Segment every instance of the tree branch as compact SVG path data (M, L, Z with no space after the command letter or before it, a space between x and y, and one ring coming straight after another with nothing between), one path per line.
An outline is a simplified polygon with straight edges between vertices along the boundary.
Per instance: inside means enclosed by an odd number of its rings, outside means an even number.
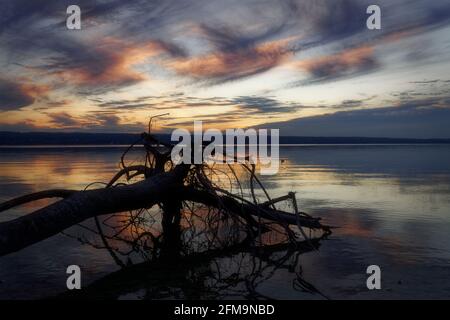
M65 198L72 195L79 190L57 189L52 189L50 190L46 190L29 194L15 198L0 204L0 212L5 211L11 208L27 203L34 201L40 200L46 198Z

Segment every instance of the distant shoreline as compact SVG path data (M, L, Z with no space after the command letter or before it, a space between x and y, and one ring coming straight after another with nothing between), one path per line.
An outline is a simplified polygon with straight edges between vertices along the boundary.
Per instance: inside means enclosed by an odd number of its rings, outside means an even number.
M100 147L128 146L140 139L140 134L118 133L61 133L39 132L0 132L0 147L40 146L41 147L57 146L64 147L72 146L87 147L93 146ZM405 144L409 145L414 144L450 144L450 139L427 139L405 138L354 137L309 137L287 136L280 136L280 145L284 146L319 145L398 145ZM170 142L170 134L155 134L161 141Z

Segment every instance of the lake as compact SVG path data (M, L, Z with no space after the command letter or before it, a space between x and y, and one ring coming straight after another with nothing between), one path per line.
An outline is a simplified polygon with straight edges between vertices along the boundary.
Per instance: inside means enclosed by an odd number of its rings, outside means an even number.
M264 183L273 196L280 196L295 190L301 210L322 218L325 223L338 227L328 239L322 241L319 250L300 255L295 267L301 269L302 278L317 289L321 295L294 285L296 276L287 268L277 269L258 283L257 291L263 296L278 299L321 299L325 296L332 299L373 299L416 298L435 299L450 298L450 145L303 145L282 147L280 151L282 161L278 175L263 177ZM123 147L58 147L0 148L0 202L26 193L52 188L84 189L89 182L109 180L117 170ZM0 299L29 299L49 297L65 291L67 265L78 264L83 271L82 282L86 285L118 269L108 252L81 244L76 239L60 234L23 250L0 258ZM366 286L366 267L377 264L381 269L382 290L368 290ZM48 203L48 199L0 213L0 221L6 221L30 212ZM148 295L144 288L131 294L125 294L119 298L141 298ZM229 297L242 298L237 290L232 292Z

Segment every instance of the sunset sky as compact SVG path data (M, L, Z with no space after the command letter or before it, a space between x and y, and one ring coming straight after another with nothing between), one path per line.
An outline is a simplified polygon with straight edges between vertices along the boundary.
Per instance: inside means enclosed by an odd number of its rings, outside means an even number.
M450 2L446 0L398 0L394 1L338 0L252 0L162 0L158 1L80 0L34 0L2 1L0 7L0 131L37 131L143 132L150 116L170 112L155 123L155 129L168 131L172 128L189 128L194 120L204 120L207 126L221 129L258 126L281 129L283 135L324 136L433 137L450 138ZM366 29L366 7L376 3L382 8L382 30ZM80 5L82 15L82 30L66 29L66 7L71 4Z

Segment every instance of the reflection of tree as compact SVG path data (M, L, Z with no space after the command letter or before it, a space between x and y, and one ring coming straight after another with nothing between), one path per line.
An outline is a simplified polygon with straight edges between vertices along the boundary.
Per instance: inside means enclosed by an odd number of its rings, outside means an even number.
M82 297L92 299L116 299L131 294L133 298L148 299L215 299L238 298L243 297L249 299L269 299L274 298L259 292L259 285L270 279L278 271L283 269L294 276L292 286L296 290L327 298L303 278L302 271L299 261L300 255L319 248L321 239L312 239L308 242L304 241L294 244L290 243L269 245L258 247L251 247L246 244L239 244L223 249L218 249L193 254L179 258L177 263L161 259L148 261L133 265L111 274L95 282L81 291L70 291L60 297L65 298L71 298Z
M220 296L220 292L211 288L235 287L245 285L249 297L258 297L257 284L282 266L294 272L287 262L306 250L317 249L318 243L304 230L319 231L321 237L329 234L330 228L320 223L320 219L312 217L298 210L295 195L291 193L278 198L271 198L255 173L256 167L244 157L239 165L190 165L184 164L174 165L170 157L172 146L158 140L148 133L142 133L141 140L145 147L142 159L130 162L128 157L134 145L130 146L121 157L121 169L110 181L100 188L93 189L98 183L91 184L84 191L62 190L49 190L23 196L0 204L1 211L35 200L60 196L62 200L17 219L0 224L0 256L16 251L46 238L76 224L99 237L101 245L85 233L76 236L81 242L107 249L116 263L124 269L129 269L134 264L150 264L157 269L161 266L175 268L174 273L182 275L178 280L205 284L205 292ZM212 263L224 255L231 255L228 261L242 261L228 270L235 270L227 277ZM298 277L297 287L314 291L312 287ZM181 264L199 264L203 267L197 269L189 268L177 270ZM95 228L80 223L89 218L94 218ZM279 208L280 204L290 207L292 213ZM203 281L194 280L208 278L208 285ZM236 259L242 253L242 260ZM215 278L217 285L211 285Z

